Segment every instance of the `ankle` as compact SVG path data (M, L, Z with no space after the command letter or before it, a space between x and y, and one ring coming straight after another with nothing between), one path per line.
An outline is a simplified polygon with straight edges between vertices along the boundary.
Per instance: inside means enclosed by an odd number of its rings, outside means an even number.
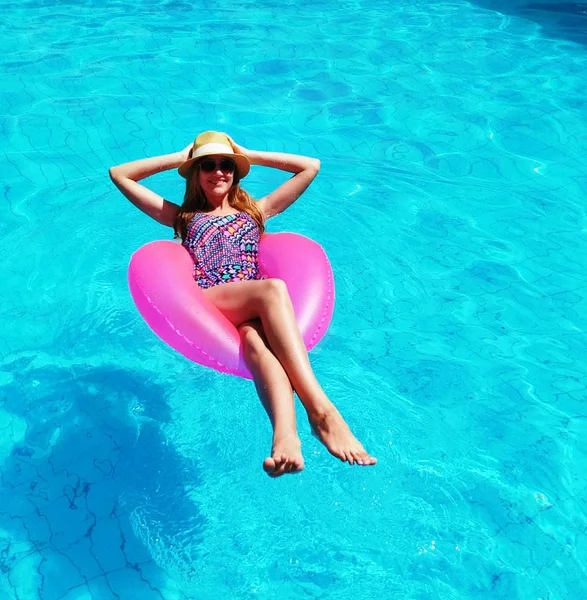
M297 431L292 429L288 427L282 427L284 428L275 427L273 434L273 441L280 440L294 440L298 442L300 441Z
M309 418L320 418L331 413L334 408L334 406L324 391L320 389L312 391L308 393L301 393L296 388L296 390Z
M334 405L328 400L326 402L318 404L312 406L311 409L307 409L308 418L312 424L319 424L328 420L334 415L338 412Z

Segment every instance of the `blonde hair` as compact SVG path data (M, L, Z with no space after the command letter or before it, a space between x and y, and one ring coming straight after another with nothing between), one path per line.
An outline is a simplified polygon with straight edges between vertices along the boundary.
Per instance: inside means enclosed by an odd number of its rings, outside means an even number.
M174 221L175 238L181 237L183 243L187 234L187 229L195 214L199 212L203 212L207 204L207 200L200 184L199 178L200 170L198 165L196 164L186 179L186 188L183 203ZM240 211L246 212L251 216L258 226L260 234L264 234L264 218L262 213L256 202L245 190L240 187L238 174L235 170L233 184L228 194L228 201L230 206Z

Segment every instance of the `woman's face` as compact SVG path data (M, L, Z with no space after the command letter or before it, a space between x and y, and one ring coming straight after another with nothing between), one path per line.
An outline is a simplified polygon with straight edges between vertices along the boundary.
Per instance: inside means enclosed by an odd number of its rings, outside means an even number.
M234 181L235 164L233 160L226 157L215 155L211 155L199 161L199 180L201 188L208 199L212 197L219 197L223 198L230 190Z

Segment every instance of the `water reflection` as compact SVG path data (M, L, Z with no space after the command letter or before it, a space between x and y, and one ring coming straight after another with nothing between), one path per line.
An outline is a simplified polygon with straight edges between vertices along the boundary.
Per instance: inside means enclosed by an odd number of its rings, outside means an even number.
M587 3L562 2L541 0L530 1L526 0L470 0L473 4L509 15L525 18L540 24L547 36L565 39L587 45Z

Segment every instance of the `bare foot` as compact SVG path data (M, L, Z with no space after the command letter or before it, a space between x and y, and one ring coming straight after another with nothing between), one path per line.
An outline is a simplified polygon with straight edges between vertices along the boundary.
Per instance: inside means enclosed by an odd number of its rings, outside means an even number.
M309 418L312 429L315 435L326 447L330 453L343 461L364 466L370 466L376 464L377 459L369 455L361 444L352 433L343 418L335 407L332 404L327 410L314 417Z
M304 469L304 460L301 451L301 444L298 436L286 436L282 437L274 437L272 451L272 455L264 460L263 468L270 477L278 477L285 474L298 472Z

